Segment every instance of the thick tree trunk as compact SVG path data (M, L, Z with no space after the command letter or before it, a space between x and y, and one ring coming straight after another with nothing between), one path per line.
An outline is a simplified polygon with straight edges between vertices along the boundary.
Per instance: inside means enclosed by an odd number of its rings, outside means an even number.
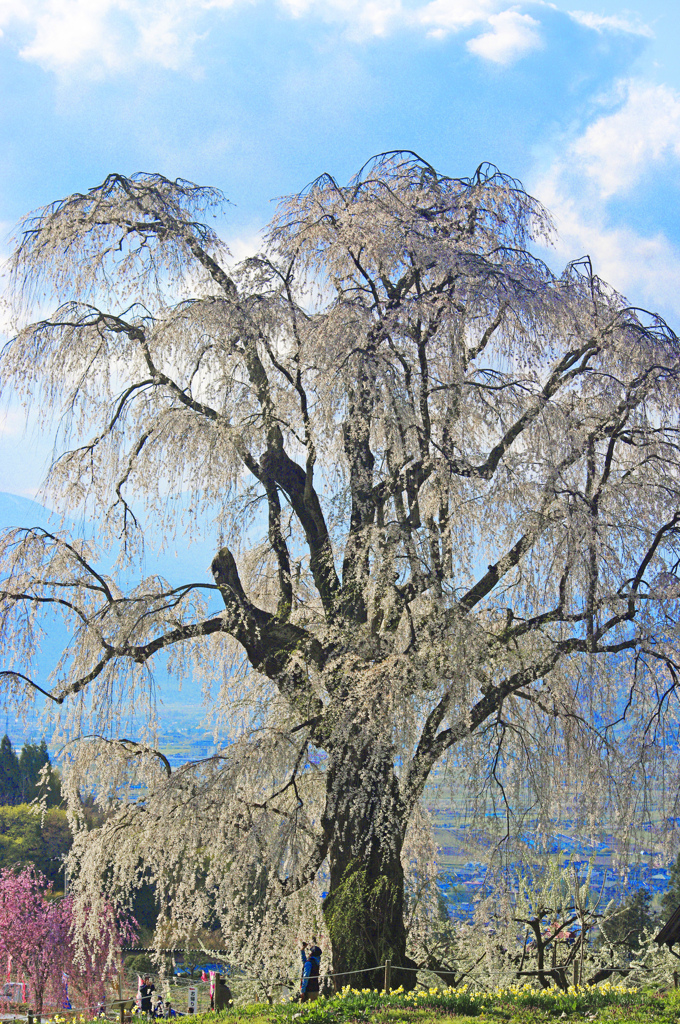
M406 955L406 932L404 922L404 878L399 856L384 855L377 848L373 855L365 858L348 856L346 851L331 851L331 887L323 908L325 921L332 944L334 984L336 990L347 984L357 988L383 988L385 975L384 966L387 959L392 963L392 987L413 988L416 979L415 972L402 969L416 966Z
M323 906L324 918L332 944L334 983L337 990L347 983L353 987L382 989L384 985L384 963L389 959L392 964L392 987L413 988L416 972L403 969L416 966L406 955L406 933L404 921L404 874L401 862L404 825L402 807L390 752L380 752L378 745L356 751L349 743L328 773L327 819L333 831L329 847L330 889Z

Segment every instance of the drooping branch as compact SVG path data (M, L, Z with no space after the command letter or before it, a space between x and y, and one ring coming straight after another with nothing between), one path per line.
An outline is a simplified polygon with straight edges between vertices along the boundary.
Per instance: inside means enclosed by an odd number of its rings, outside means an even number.
M0 670L0 678L5 678L14 681L19 680L42 694L58 704L63 703L63 697L55 696L44 689L27 676L20 672L12 670Z
M574 653L617 654L635 649L638 645L636 640L623 640L606 645L599 643L601 636L596 636L594 649L588 638L574 637L556 642L548 654L532 665L524 667L496 685L486 688L486 692L471 708L468 714L459 718L447 728L435 734L435 731L446 715L451 696L445 695L429 715L418 746L408 768L403 788L405 804L410 807L422 794L423 788L431 770L445 751L478 730L480 726L498 711L509 696L548 675L562 659Z
M169 779L172 774L172 768L169 761L165 755L160 751L143 743L133 740L125 738L113 739L108 738L99 734L88 734L79 737L79 740L96 739L100 742L115 748L122 748L126 755L131 758L139 757L145 754L150 754L161 762L164 772Z

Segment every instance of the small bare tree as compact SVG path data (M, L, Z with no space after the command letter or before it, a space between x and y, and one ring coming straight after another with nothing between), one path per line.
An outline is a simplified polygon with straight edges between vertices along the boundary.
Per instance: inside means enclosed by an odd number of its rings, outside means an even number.
M166 917L179 933L217 921L235 948L257 940L263 957L302 921L331 937L335 972L408 962L404 921L403 839L433 768L447 761L477 801L487 792L510 813L523 808L546 822L569 791L575 817L588 822L609 805L625 830L676 753L657 769L667 733L677 725L679 554L678 341L665 323L634 308L597 278L586 258L556 277L528 248L550 233L548 214L517 183L486 164L469 179L448 178L412 153L392 153L372 159L346 187L325 175L280 204L259 256L230 271L226 250L204 218L223 199L219 192L157 175L109 176L101 186L48 206L22 224L11 265L19 326L0 364L6 393L23 398L50 429L60 416L59 449L45 491L66 516L85 512L97 521L89 542L39 528L9 531L2 540L2 631L8 699L26 703L40 690L63 709L66 736L78 738L65 783L77 822L79 785L95 785L109 813L101 827L76 835L72 879L84 902L151 878ZM214 757L173 771L154 743L153 665L172 651L174 669L217 681L224 744ZM191 538L209 521L215 538L213 579L172 587L158 576L134 577L143 538ZM70 627L70 640L50 679L38 681L32 658L58 615ZM124 740L119 719L132 704L148 712L149 729ZM57 312L33 323L31 305L57 299Z

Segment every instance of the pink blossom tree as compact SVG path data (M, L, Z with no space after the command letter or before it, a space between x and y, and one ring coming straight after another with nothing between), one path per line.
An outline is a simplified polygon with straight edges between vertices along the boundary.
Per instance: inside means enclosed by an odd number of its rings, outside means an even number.
M30 1000L36 1013L40 1015L47 997L55 999L60 991L64 972L89 1008L104 997L105 984L115 971L114 950L135 936L132 922L122 921L110 903L99 909L96 922L92 921L88 929L91 939L86 950L78 951L73 939L73 904L70 898L55 899L52 895L52 883L31 866L17 873L9 869L0 870L0 957L10 957L14 968L29 984Z
M119 968L119 950L121 946L131 944L136 936L135 918L122 918L113 905L104 901L95 909L91 907L85 909L85 919L80 921L82 930L80 936L87 935L87 942L78 944L74 924L73 904L69 900L69 910L72 915L69 980L80 998L81 1004L93 1009L104 1001L106 982L112 982Z
M50 899L52 884L33 868L28 867L18 873L6 868L0 872L0 955L12 958L13 968L29 982L30 1000L37 1014L42 1014L44 1000L48 991L60 982L62 973L71 965L71 916L70 901Z

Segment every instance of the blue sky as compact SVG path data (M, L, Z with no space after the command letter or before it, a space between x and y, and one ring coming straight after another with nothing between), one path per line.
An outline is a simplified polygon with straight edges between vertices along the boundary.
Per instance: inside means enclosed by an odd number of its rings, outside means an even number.
M298 190L324 170L345 181L372 154L388 149L411 148L448 174L467 175L486 159L517 177L552 210L560 235L549 260L555 267L588 252L600 273L636 304L659 310L680 331L680 63L680 13L674 0L565 0L523 3L487 0L0 0L0 258L8 252L6 237L21 215L40 205L99 183L111 171L158 171L221 187L231 201L222 228L236 258L252 251L276 196ZM0 424L0 489L31 496L37 492L48 454L43 440L24 430L23 416L11 404Z

